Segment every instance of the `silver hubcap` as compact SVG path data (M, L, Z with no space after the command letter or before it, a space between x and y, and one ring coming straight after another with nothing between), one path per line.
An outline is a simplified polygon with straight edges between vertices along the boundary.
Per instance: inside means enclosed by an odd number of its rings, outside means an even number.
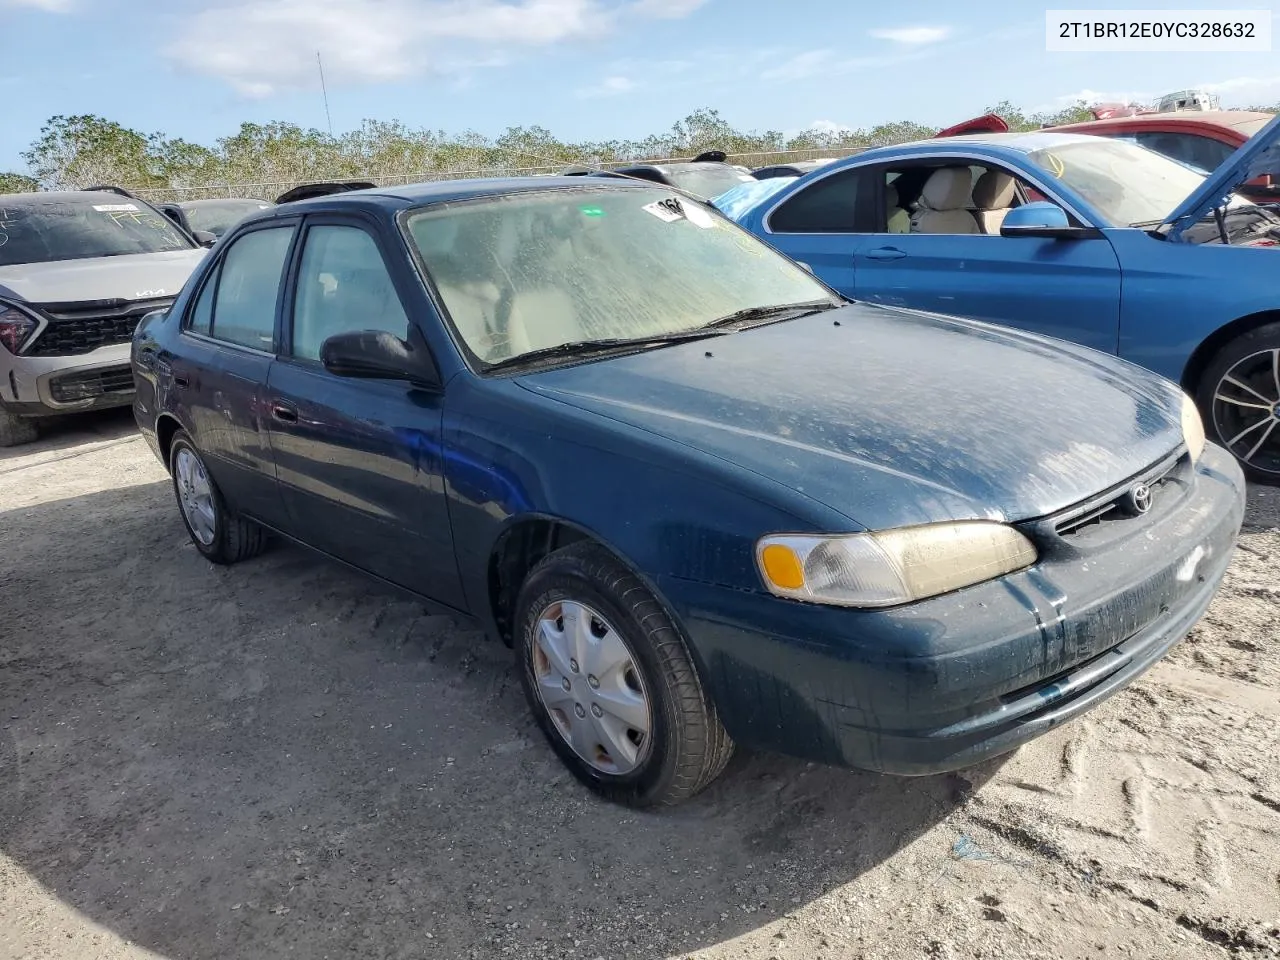
M618 775L632 771L646 759L650 745L651 711L643 683L627 644L602 616L584 604L566 600L551 603L538 615L532 661L535 686L541 702L562 737L580 758L601 772Z
M209 546L214 541L216 517L210 482L202 462L189 450L184 448L179 450L175 458L175 473L179 502L185 518L193 534L202 545Z
M1214 402L1214 425L1220 440L1239 460L1258 470L1270 473L1280 473L1280 348L1257 352L1240 360L1223 377L1215 389Z

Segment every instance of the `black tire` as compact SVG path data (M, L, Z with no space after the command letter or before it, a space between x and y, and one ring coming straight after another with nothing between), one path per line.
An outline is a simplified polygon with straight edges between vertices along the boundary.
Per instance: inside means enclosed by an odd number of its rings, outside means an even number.
M720 775L733 753L733 745L704 690L680 630L643 582L605 549L583 541L549 554L534 568L522 586L517 601L515 650L517 666L531 710L555 752L582 782L606 798L635 808L676 804L697 794ZM539 614L550 605L566 599L582 603L601 613L625 643L649 701L652 724L644 757L635 769L621 776L603 772L581 758L561 734L535 687L534 646Z
M33 442L38 438L38 430L35 420L25 417L21 417L0 406L0 447L10 447Z
M226 503L212 476L204 465L204 461L189 435L185 431L179 430L173 435L169 453L169 468L175 497L184 526L197 550L211 562L226 565L236 563L253 557L261 553L267 544L267 534L261 527L233 512ZM180 451L187 451L196 458L207 477L214 511L213 535L210 543L204 543L192 527L183 508L176 465Z
M1233 447L1227 443L1250 425L1250 419L1242 419L1243 415L1258 416L1263 412L1252 408L1243 408L1215 399L1225 376L1250 357L1258 357L1258 364L1275 358L1260 356L1280 349L1280 323L1270 323L1247 331L1225 345L1214 357L1206 368L1197 385L1195 398L1204 420L1208 439L1227 448L1237 459L1249 480L1260 483L1280 484L1280 422L1273 428L1264 425ZM1268 399L1274 397L1280 403L1280 384L1274 383L1275 373L1273 367L1269 376L1262 370L1253 386ZM1244 457L1249 454L1252 439L1268 429L1272 431L1264 446L1247 463ZM1262 399L1233 386L1222 392L1248 401L1262 403Z

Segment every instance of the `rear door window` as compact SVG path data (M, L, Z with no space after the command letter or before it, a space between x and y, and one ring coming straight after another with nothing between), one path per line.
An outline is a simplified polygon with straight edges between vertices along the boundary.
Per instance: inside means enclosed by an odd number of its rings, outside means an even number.
M860 194L866 192L862 182L868 178L858 176L863 171L855 169L827 176L790 197L770 216L768 226L775 233L858 233L861 223L859 216Z
M216 339L272 353L275 343L275 320L282 277L295 230L291 225L251 231L237 238L223 256L213 296L209 335ZM199 301L192 317L193 327L202 314Z

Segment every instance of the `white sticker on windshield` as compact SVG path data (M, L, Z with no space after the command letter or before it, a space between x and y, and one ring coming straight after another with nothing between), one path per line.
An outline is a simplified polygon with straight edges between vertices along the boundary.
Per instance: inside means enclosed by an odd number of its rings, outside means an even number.
M714 228L715 222L709 213L695 202L681 199L680 204L686 218L695 225L705 229Z
M139 208L135 205L128 202L123 204L114 204L94 205L93 210L100 212L137 212Z
M645 205L642 209L657 217L665 222L673 222L684 217L683 207L675 197L655 202Z

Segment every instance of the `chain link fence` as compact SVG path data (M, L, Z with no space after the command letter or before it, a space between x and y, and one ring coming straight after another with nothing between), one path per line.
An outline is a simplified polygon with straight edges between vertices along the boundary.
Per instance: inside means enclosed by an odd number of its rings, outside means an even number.
M688 161L690 157L669 157L641 161L631 160L598 163L587 161L523 165L515 158L509 163L499 162L485 165L461 164L403 173L360 173L335 177L304 177L274 180L212 183L162 188L126 187L130 192L151 202L177 202L187 200L223 198L250 198L270 200L304 183L334 183L362 180L381 186L393 186L434 181L473 178L553 175L573 166L587 165L604 169L611 169L637 163L679 163ZM728 156L728 162L753 169L770 165L808 160L845 157L861 151L863 147L838 148L742 153Z

